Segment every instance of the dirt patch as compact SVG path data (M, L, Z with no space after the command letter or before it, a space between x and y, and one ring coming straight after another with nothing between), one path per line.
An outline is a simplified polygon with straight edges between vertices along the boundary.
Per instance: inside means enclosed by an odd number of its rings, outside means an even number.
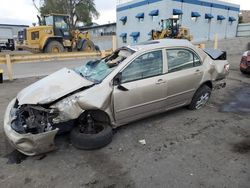
M130 187L134 187L134 183L127 170L124 170L122 165L115 161L110 158L112 157L107 154L100 151L96 151L96 152L90 154L86 160L88 165L94 170L96 174L94 179L84 185L87 187L104 187L108 188L117 187L125 187L129 188Z
M250 139L246 139L242 141L233 145L233 152L234 152L242 154L250 153Z

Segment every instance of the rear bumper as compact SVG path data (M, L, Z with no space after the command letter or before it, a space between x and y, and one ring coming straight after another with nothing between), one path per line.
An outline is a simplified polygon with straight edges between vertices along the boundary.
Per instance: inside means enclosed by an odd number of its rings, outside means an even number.
M250 74L250 67L245 67L247 68L240 67L240 69L242 72Z
M244 62L246 61L241 61L240 64L240 70L245 73L250 73L250 61ZM246 57L249 58L250 56ZM242 58L243 60L243 57Z

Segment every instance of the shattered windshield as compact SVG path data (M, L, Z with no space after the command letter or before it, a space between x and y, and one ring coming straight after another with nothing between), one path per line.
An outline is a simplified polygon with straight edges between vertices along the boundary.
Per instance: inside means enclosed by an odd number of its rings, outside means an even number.
M117 65L123 61L128 57L134 53L131 49L126 48L122 48L117 50L109 56L106 57L106 58L98 60L93 60L88 62L82 66L74 69L75 72L79 74L86 79L95 83L99 83L114 70L117 66Z

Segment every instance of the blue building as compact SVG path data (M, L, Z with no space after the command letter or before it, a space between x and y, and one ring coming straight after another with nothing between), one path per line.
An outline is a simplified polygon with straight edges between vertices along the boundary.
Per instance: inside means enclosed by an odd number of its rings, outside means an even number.
M129 2L117 5L117 30L118 46L130 44L145 41L150 39L150 34L152 30L160 30L159 25L160 21L170 18L179 17L181 25L189 28L194 42L210 40L214 39L214 35L217 33L219 39L235 37L238 23L238 17L240 9L239 5L229 3L215 0L182 0L134 0Z

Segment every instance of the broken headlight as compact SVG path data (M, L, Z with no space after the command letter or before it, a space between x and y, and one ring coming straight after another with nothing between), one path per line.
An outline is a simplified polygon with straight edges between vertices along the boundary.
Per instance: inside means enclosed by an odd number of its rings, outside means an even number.
M12 116L11 123L11 127L17 132L22 134L26 133L30 133L35 134L49 131L53 129L52 125L54 125L52 121L58 114L57 110L53 109L48 109L41 106L31 105L23 105L18 107L11 110L11 118Z

